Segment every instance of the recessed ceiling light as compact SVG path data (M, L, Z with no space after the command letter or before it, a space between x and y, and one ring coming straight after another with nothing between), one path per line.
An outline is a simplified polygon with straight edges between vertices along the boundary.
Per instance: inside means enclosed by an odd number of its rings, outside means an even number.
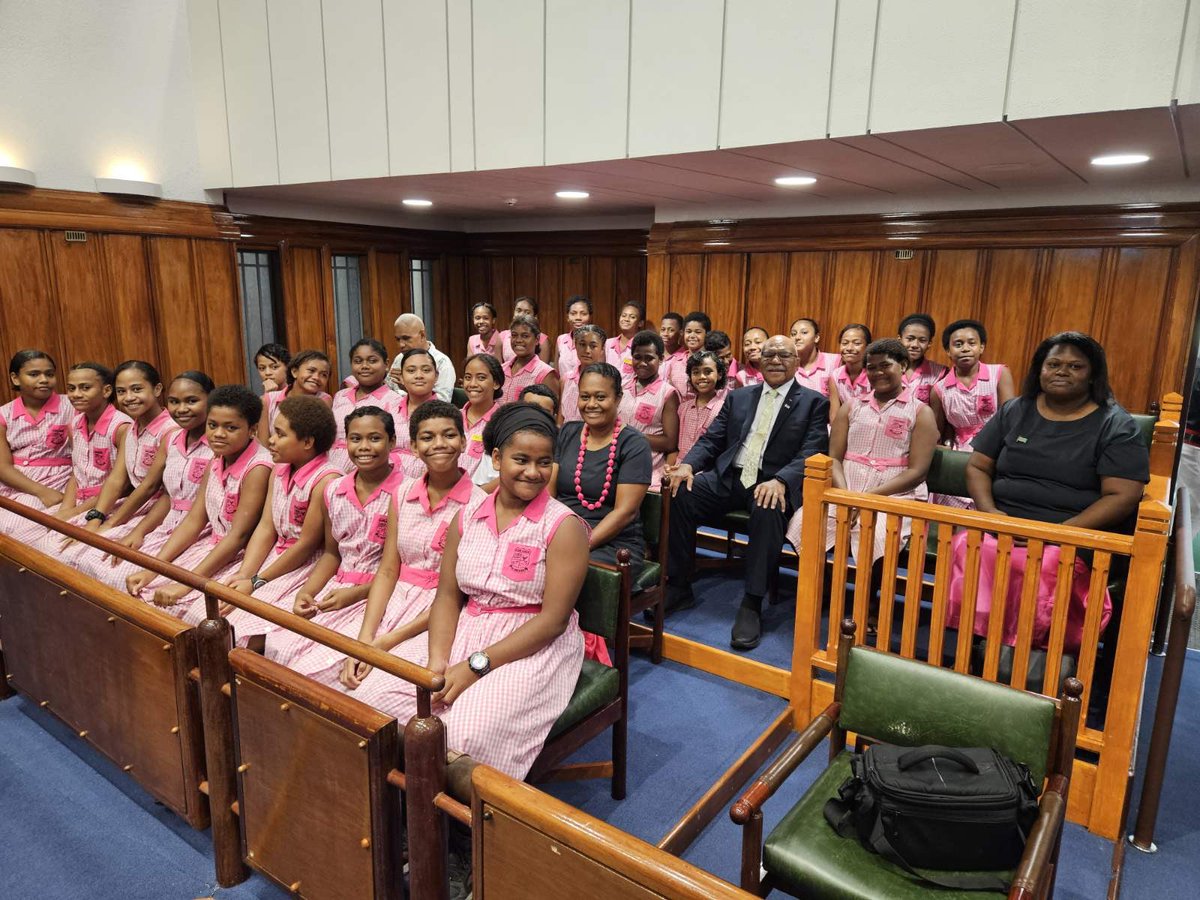
M429 207L433 205L432 201L427 199L413 198L406 198L402 200L403 205L414 207Z
M556 197L563 199L586 199L590 196L588 192L579 190L561 190L556 192Z
M1132 165L1147 162L1150 158L1147 154L1131 153L1129 154L1115 154L1098 156L1091 159L1091 164L1099 166L1117 166Z
M775 179L776 184L782 186L804 186L816 183L817 178L809 176L783 176Z

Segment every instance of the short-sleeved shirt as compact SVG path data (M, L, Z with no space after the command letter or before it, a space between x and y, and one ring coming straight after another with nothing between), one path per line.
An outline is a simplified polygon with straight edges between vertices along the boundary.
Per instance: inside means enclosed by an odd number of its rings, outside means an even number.
M1105 477L1117 477L1145 483L1149 482L1149 452L1131 415L1114 402L1074 422L1045 419L1038 411L1035 399L1018 397L1006 403L974 438L973 449L995 460L993 495L998 509L1009 515L1060 524L1095 503L1101 496L1100 480ZM1134 518L1110 530L1130 533Z
M618 438L612 485L602 505L594 510L585 508L578 498L574 482L583 422L565 422L560 430L556 452L559 469L555 496L593 528L614 509L618 484L650 484L652 471L652 452L646 437L631 427L622 427ZM610 448L606 447L586 453L580 481L584 498L594 504L603 490ZM639 555L644 555L644 542L640 520L636 517L609 543L616 548L627 548Z

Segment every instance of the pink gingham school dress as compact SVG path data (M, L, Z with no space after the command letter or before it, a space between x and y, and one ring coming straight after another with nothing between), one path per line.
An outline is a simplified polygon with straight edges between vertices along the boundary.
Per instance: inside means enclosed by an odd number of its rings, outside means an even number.
M650 385L644 386L634 379L626 381L618 410L622 422L647 435L662 435L664 406L670 396L677 395L673 387L660 375ZM667 454L652 450L652 470L650 490L659 491Z
M582 417L579 408L579 382L582 368L578 367L571 374L563 377L561 384L560 411L563 422L574 421L581 421Z
M391 631L418 617L430 608L436 593L447 533L457 515L473 500L479 500L487 496L464 472L456 484L433 508L430 504L426 478L406 479L396 490L398 548L402 562L399 576L376 631L377 635ZM323 646L317 646L291 668L330 686L339 687L338 676L346 656ZM363 605L353 620L336 629L350 637L358 637L365 609Z
M912 430L923 404L914 397L910 389L904 389L897 397L880 406L873 393L851 400L847 446L842 465L848 491L866 492L884 483L904 471L908 465ZM883 556L886 537L886 516L878 515L875 524L872 563ZM801 535L802 510L796 510L788 529L787 537L798 549ZM923 481L913 489L893 496L900 499L927 500L929 494ZM850 555L856 557L859 549L860 523L856 520L850 535ZM833 547L836 535L836 521L831 513L827 520L826 551ZM901 540L911 532L911 520L901 519Z
M514 370L515 358L502 364L505 377L502 402L506 403L518 401L521 390L530 385L542 383L555 369L535 355L522 367Z
M210 463L204 499L208 523L208 537L197 539L196 543L174 560L174 565L193 571L228 533L240 502L240 487L246 476L256 468L273 466L268 449L253 438L235 461L227 465L224 459L215 457ZM196 624L205 618L205 607L202 595L196 591L190 591L165 610L186 620L194 607L198 609L198 617L188 620L190 624ZM234 574L240 566L244 551L239 550L226 566L210 576L210 580L220 581ZM152 604L156 589L172 582L163 578L156 578L144 587L138 596Z
M70 455L73 475L76 482L76 502L80 503L94 498L99 495L106 477L112 469L119 443L118 431L133 424L129 416L108 405L98 418L94 428L90 428L85 413L76 413L70 427ZM53 532L35 523L26 521L9 533L18 542L36 546L48 554L57 556L59 546L64 537L57 532ZM60 508L60 504L45 511L51 513Z
M266 417L267 430L268 436L273 429L273 424L281 403L288 397L291 387L265 393L263 397L264 413ZM328 405L332 400L331 395L322 391L317 397ZM297 396L307 396L298 393Z
M681 398L687 397L692 391L689 377L687 371L687 362L690 354L685 349L681 349L667 356L660 367L660 374L676 391Z
M485 456L483 437L483 430L501 404L496 402L474 423L469 422L469 405L462 408L462 414L466 443L466 448L460 456L459 467L466 471L468 475L474 476Z
M915 398L924 403L928 403L930 395L935 385L945 377L948 370L946 366L925 358L921 364L906 371L903 377L903 384L907 387L912 388Z
M954 444L955 449L970 451L975 437L999 408L998 389L1001 374L1005 367L999 364L988 364L980 362L978 366L977 375L972 385L968 387L958 378L955 369L950 369L942 380L933 386L933 390L941 402L946 421L953 427L955 435ZM970 498L937 493L930 496L932 502L957 508L974 509L974 503Z
M556 342L556 348L558 356L557 367L560 378L566 378L579 367L579 361L574 342L573 331L558 335ZM505 348L505 363L511 362L513 355L506 337Z
M606 339L604 346L605 361L617 368L621 373L623 379L632 378L634 374L632 356L631 339L626 341L624 347L621 347L622 335Z
M510 330L507 329L499 332L500 346L500 354L493 354L498 356L502 362L508 362L516 355L511 347ZM540 333L538 343L538 356L542 356L546 349L549 341L549 336L545 333ZM570 343L572 352L574 352L573 338ZM569 338L570 334L565 336Z
M736 374L735 379L739 387L750 386L763 383L765 379L761 371L751 368L748 365L740 367Z
M408 404L409 395L401 395L394 414L396 437L395 447L391 455L391 461L396 466L408 477L418 478L425 473L426 467L423 461L412 451L409 424L411 416ZM435 395L430 394L430 399L435 399Z
M490 341L484 342L482 336L477 333L470 335L468 339L467 357L482 353L491 355L499 359L503 359L503 338L508 333L494 330Z
M700 406L694 393L679 402L679 418L678 461L683 462L687 454L715 419L729 393L728 388L723 388L714 395L705 406Z
M199 490L199 485L213 458L212 450L203 436L189 448L187 444L187 433L177 429L168 438L167 455L163 475L163 488L171 500L171 507L161 524L145 537L140 551L156 556L191 508ZM86 574L124 592L128 577L141 569L134 563L121 561L114 567L101 551L90 548L91 552L80 558L76 566ZM106 536L118 542L134 530L138 522L132 521L105 532ZM199 539L207 545L209 530L207 524Z
M71 475L70 432L76 413L64 394L51 394L35 417L28 410L20 396L0 408L0 425L4 428L14 464L20 473L35 482L57 491L63 491ZM0 483L0 494L38 510L46 511L38 497ZM0 532L8 534L28 524L27 520L5 510L0 510Z
M460 590L470 598L460 613L448 665L464 661L470 654L501 641L539 612L545 590L547 549L560 525L574 514L543 491L503 532L497 532L495 494L475 495L463 511L456 574ZM535 654L494 669L460 695L451 707L434 708L446 727L448 746L519 779L525 778L556 720L566 708L578 680L584 655L583 639L574 610L563 633ZM405 724L417 711L413 686L374 670L353 694ZM428 631L395 648L392 652L421 666L428 662Z
M798 365L795 377L797 383L816 391L825 397L829 398L829 383L836 373L840 366L840 356L834 353L818 352L812 364L806 368Z
M867 396L871 395L872 391L865 365L854 379L851 379L845 366L843 365L837 367L833 375L833 380L841 402L846 403L852 398Z
M330 465L344 473L349 473L353 468L347 448L345 418L357 408L367 406L376 406L391 414L395 420L402 396L389 388L384 382L359 399L357 386L351 386L339 391L332 399L332 410L337 429L337 437L328 454Z
M271 512L277 540L258 570L265 571L297 542L311 509L313 492L328 476L345 477L342 473L331 465L326 454L320 454L296 470L289 464L275 464L272 475ZM323 552L323 541L300 566L253 591L255 598L290 611L296 594L304 584ZM228 614L227 620L234 631L239 645L244 646L250 636L272 633L279 627L243 610L235 609ZM199 605L202 614L204 605L202 601Z
M338 546L341 562L337 573L314 597L318 599L337 589L369 584L379 568L387 532L389 508L403 480L402 472L394 470L362 503L356 488L358 473L352 472L328 484L325 489L326 513L329 518L332 535ZM329 655L333 679L325 683L336 683L337 665L342 656L331 650L285 629L268 632L264 654L279 663L297 669L297 663L310 657ZM366 601L339 610L317 613L310 621L351 637L357 637ZM304 675L325 668L309 664Z

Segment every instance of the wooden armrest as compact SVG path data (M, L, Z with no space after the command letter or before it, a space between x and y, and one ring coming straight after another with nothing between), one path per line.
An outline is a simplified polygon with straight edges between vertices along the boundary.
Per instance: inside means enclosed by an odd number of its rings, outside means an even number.
M811 722L807 727L788 742L777 758L754 782L731 807L730 816L733 821L741 826L747 824L753 814L761 810L763 805L792 773L830 733L840 714L840 703L831 704Z
M1038 887L1048 872L1057 842L1058 835L1064 823L1066 807L1065 792L1049 788L1043 794L1039 805L1040 809L1038 818L1027 841L1022 857L1011 884L1009 895L1010 900L1030 900L1038 896Z

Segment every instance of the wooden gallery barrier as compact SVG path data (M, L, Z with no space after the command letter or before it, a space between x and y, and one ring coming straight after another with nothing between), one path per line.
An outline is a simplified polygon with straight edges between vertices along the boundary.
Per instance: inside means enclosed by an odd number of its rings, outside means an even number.
M60 718L195 828L211 826L218 883L228 887L247 878L247 864L304 898L402 897L398 847L399 797L394 787L405 787L410 856L409 893L420 900L446 897L446 812L469 822L470 810L444 792L449 779L458 779L460 797L470 776L448 766L444 725L430 713L430 696L445 684L441 676L204 578L0 497L1 507L204 593L209 618L193 630L172 616L83 575L40 552L0 535L0 667L6 689L14 687ZM416 685L418 713L405 727L355 699L315 683L253 653L231 647L230 627L216 612L227 602Z

